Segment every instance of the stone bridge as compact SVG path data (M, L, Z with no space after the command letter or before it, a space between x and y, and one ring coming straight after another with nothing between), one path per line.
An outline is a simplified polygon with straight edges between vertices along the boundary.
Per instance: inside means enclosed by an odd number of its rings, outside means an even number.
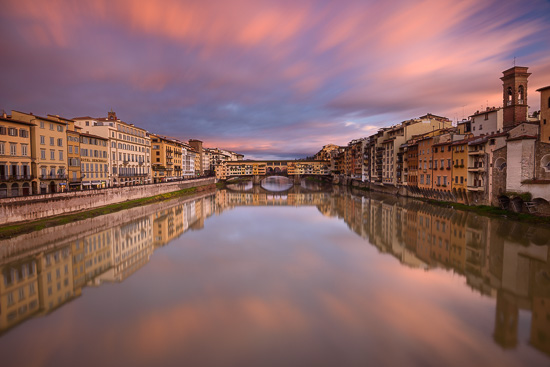
M262 161L256 160L246 160L244 161L236 161L222 162L216 169L216 177L220 180L225 180L236 177L251 177L254 183L259 184L265 178L269 176L283 176L292 177L295 183L299 183L303 177L310 176L330 176L330 161L306 160L266 160Z

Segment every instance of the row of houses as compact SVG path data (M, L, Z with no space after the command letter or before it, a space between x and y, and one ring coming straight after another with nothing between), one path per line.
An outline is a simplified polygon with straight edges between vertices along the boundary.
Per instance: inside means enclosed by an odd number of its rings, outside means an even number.
M12 111L10 115L3 113L0 117L0 197L52 193L75 190L155 183L212 174L220 161L243 160L243 155L217 148L204 148L200 140L192 139L187 142L153 133L118 118L115 112L111 110L106 118L79 117L68 119L56 115L38 116L31 113Z
M354 180L362 182L375 189L401 191L406 194L479 205L483 204L505 207L520 211L525 209L532 210L536 207L549 209L550 193L550 86L536 90L540 93L540 110L529 115L527 95L528 68L516 66L503 72L503 107L488 107L455 124L446 117L429 114L381 129L371 136L354 140L344 147L328 144L315 155L315 159L331 159L331 171L342 180Z

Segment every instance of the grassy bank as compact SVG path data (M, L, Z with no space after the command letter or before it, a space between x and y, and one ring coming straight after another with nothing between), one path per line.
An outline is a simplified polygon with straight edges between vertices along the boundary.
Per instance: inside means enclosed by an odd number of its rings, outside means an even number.
M50 227L57 226L78 221L137 207L177 198L191 195L199 192L210 191L214 190L216 186L212 185L199 186L154 196L150 197L142 198L109 205L89 210L60 216L45 218L36 221L21 223L0 227L0 239L5 239Z
M421 200L437 206L450 207L464 211L468 211L487 216L504 218L514 220L536 224L550 226L550 217L538 216L526 213L518 213L502 209L497 207L481 205L477 206L471 206L463 204L451 202L441 201L430 199L426 199L412 198L414 199Z

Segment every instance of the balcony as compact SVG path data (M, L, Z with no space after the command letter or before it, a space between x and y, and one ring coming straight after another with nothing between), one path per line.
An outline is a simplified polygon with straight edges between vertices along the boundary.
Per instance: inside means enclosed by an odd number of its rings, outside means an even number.
M470 191L482 192L484 191L484 187L480 186L475 186L471 185L473 186L468 185L467 188Z
M31 175L0 175L0 181L20 181L31 180L35 177Z
M469 151L468 154L471 155L484 155L485 153L485 151L481 150L476 150L472 151Z
M38 177L42 180L52 179L53 180L64 179L68 178L66 174L44 174L46 175L41 175Z
M148 175L144 173L122 173L117 176L122 177L145 177Z

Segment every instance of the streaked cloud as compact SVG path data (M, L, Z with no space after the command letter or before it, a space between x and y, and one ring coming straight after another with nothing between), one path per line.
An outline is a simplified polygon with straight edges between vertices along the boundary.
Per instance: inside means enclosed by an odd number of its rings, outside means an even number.
M69 117L80 115L103 116L112 106L121 118L162 134L204 140L207 146L217 145L257 156L265 155L287 157L298 154L310 155L327 143L346 144L349 140L370 134L378 128L430 112L454 119L469 115L484 105L501 105L500 72L512 66L514 57L531 71L529 103L535 110L539 105L536 88L550 84L549 22L550 4L544 0L512 1L462 1L440 0L383 2L351 0L343 1L236 0L226 1L164 0L160 1L98 0L89 2L16 0L6 0L0 20L0 45L5 52L0 62L2 108L63 115Z

